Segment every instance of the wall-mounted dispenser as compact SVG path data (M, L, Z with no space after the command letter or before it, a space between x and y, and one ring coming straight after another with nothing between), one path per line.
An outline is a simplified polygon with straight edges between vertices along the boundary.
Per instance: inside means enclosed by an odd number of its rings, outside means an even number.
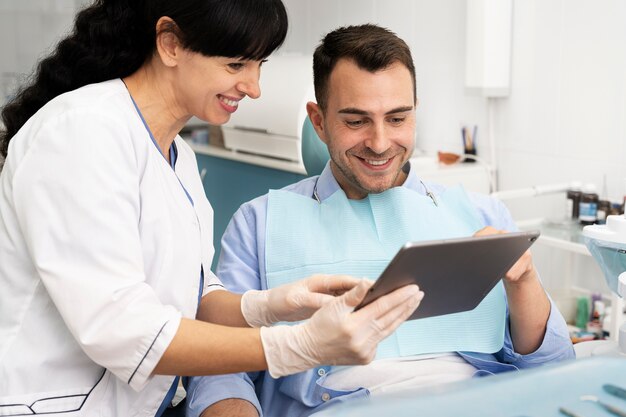
M466 7L466 35L465 86L468 94L478 94L487 97L505 97L509 95L511 78L512 21L513 5L512 0L467 0Z

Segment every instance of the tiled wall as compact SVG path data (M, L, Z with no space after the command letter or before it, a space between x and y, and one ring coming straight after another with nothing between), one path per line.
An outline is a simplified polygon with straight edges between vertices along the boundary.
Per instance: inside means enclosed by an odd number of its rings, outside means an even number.
M622 45L626 32L623 22L626 17L626 2L607 0L591 3L583 0L565 1L516 2L515 16L513 76L514 92L510 100L502 102L498 110L499 153L501 157L501 176L503 183L513 187L547 178L559 181L576 178L595 183L601 188L606 173L609 196L620 196L625 192L626 162L626 52Z
M6 96L11 94L18 82L33 71L37 59L45 55L71 27L76 8L87 1L85 0L0 0L0 104L5 103Z

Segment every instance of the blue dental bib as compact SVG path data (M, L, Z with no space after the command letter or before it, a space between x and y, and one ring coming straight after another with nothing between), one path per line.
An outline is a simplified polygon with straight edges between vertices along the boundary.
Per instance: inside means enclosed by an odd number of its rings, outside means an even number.
M282 190L273 190L269 192L266 231L266 276L268 289L315 274L345 274L376 279L396 253L406 242L463 237L470 236L483 226L473 205L462 187L453 187L437 197L437 204L430 198L405 187L395 187L379 194L371 194L363 200L349 200L341 189L320 203L309 197ZM378 346L376 359L431 353L462 351L489 353L497 352L503 345L505 330L506 306L503 284L499 283L474 310L437 317L408 321Z

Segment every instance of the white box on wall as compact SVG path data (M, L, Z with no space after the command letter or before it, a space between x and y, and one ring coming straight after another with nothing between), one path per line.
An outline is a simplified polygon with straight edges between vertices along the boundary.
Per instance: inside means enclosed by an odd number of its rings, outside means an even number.
M467 0L466 19L466 39L465 80L466 92L470 94L478 94L488 97L505 97L509 95L511 74L512 17L512 0Z

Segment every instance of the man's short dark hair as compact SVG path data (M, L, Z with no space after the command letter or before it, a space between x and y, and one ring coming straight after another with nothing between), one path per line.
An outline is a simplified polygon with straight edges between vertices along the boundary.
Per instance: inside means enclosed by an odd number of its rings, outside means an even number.
M340 59L349 59L356 63L358 67L371 72L375 72L385 69L397 61L408 69L411 75L413 86L414 103L416 99L416 79L413 61L408 45L393 32L385 28L371 24L362 24L364 25L341 27L331 32L326 35L316 49L313 56L313 68L315 93L317 102L323 111L326 107L328 94L328 87L330 75L335 66Z

